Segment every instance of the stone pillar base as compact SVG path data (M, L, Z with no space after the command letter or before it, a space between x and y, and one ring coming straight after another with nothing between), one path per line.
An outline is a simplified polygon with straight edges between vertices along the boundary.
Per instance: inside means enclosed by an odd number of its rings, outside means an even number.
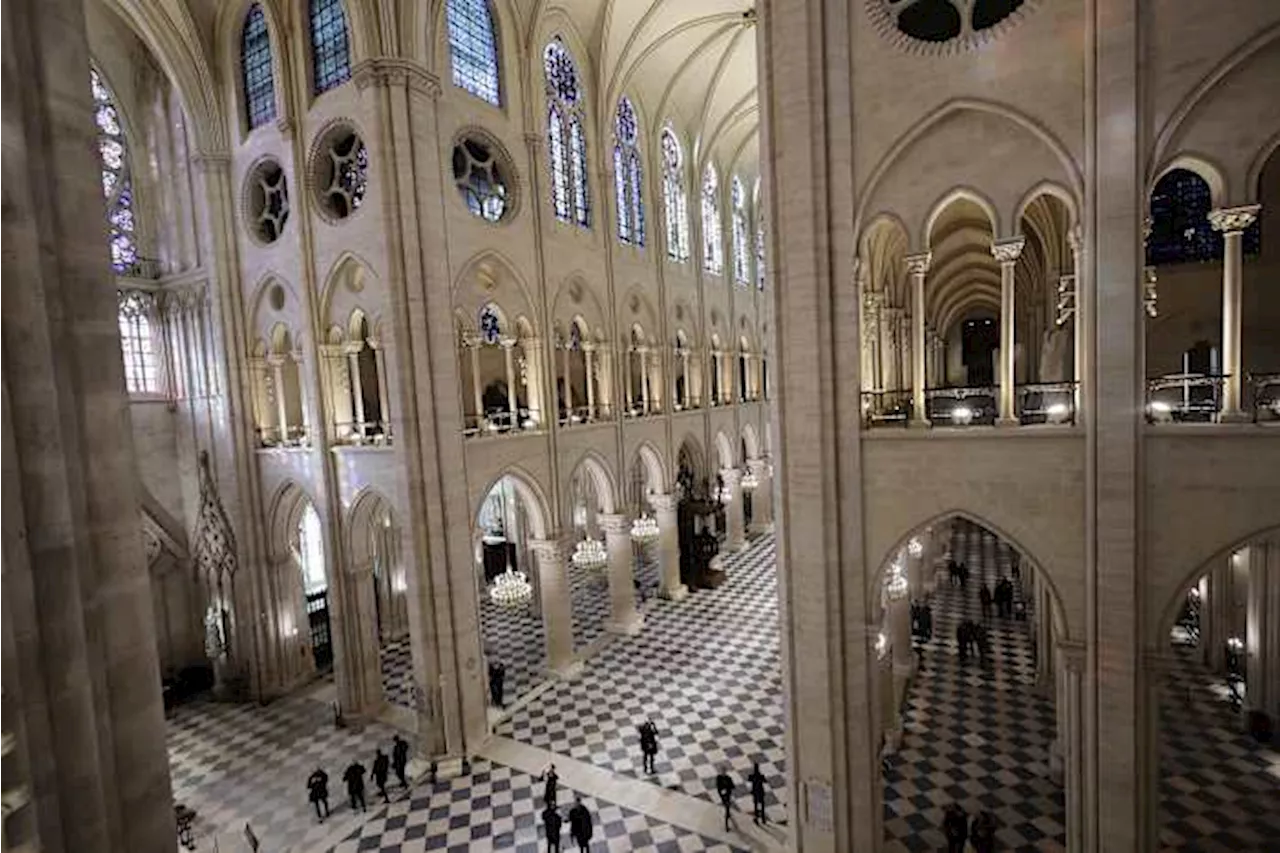
M575 678L581 674L584 668L584 662L577 658L572 659L552 667L551 672L556 676L562 679L569 680Z
M929 420L924 418L918 419L912 418L908 424L909 428L916 429L920 429L931 428L932 424Z
M1004 428L1021 426L1019 418L997 418L994 425Z
M664 599L678 602L684 600L688 595L688 587L682 583L669 588L659 590L659 596Z
M440 780L452 779L463 775L463 757L447 757L438 759L433 762L415 758L410 761L406 771L408 777L415 780L430 772L432 763L435 765L435 779Z
M1224 411L1219 414L1219 423L1252 423L1253 419L1252 415L1243 411L1235 410L1237 411Z
M606 622L605 627L607 632L614 634L630 636L635 636L639 634L644 624L644 615L637 612L632 614L626 618L621 620L617 620L611 619Z

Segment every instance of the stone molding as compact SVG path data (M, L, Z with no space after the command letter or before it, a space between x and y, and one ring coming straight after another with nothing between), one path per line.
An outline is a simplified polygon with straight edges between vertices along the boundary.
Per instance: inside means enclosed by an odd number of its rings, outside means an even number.
M931 265L932 257L931 251L922 252L906 255L904 259L908 273L912 275L922 275L927 273Z
M1025 245L1025 239L1022 235L993 241L991 249L992 255L1001 265L1012 264L1018 260Z
M1240 232L1250 227L1256 220L1261 207L1260 203L1228 208L1215 209L1206 216L1214 229L1226 234Z
M438 99L442 93L442 88L438 77L421 64L415 61L398 57L382 56L365 59L352 68L352 77L360 91L368 89L395 86L405 86L434 100Z

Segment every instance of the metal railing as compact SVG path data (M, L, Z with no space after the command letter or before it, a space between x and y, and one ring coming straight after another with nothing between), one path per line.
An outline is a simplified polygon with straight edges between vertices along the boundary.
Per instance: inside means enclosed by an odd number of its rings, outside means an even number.
M958 427L994 425L998 413L997 388L989 386L977 387L966 387L926 389L926 407L929 420L936 426L953 426Z
M1280 421L1280 373L1253 373L1248 376L1248 385L1251 390L1254 423L1263 423Z
M1223 386L1228 376L1191 373L1180 373L1147 380L1146 413L1148 423L1216 423L1222 408Z
M390 423L379 421L372 422L356 423L351 422L334 424L333 443L338 445L355 446L388 446L392 444L392 433Z
M1076 413L1076 395L1078 383L1074 381L1049 383L1029 383L1016 387L1017 410L1020 424L1026 425L1043 424L1067 425L1075 423Z
M864 391L860 394L863 423L865 428L892 426L905 427L909 422L912 409L911 391L897 390L882 390L880 391Z
M577 406L567 411L561 409L559 415L559 424L566 427L610 421L614 419L611 406L603 404L593 406Z
M495 410L483 415L465 415L464 420L464 436L470 438L521 432L536 431L542 429L541 420L538 409L522 408L514 415L508 410Z
M289 426L283 435L279 427L263 427L257 429L259 447L284 449L303 448L310 446L310 438L307 428L302 426Z

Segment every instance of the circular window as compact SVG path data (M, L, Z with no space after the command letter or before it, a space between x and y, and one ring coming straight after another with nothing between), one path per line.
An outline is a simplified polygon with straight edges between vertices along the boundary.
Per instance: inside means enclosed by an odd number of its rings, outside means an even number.
M981 44L1020 17L1020 13L1037 0L869 0L871 13L881 31L906 47L949 52Z
M289 215L289 203L286 177L280 164L272 159L264 159L251 169L246 179L244 205L250 233L262 244L274 243L281 235Z
M454 146L452 154L452 174L460 196L472 214L495 224L504 219L513 209L511 169L508 161L497 150L495 144L472 135L463 138Z
M322 212L332 220L341 220L350 216L361 207L366 197L368 176L368 154L364 142L352 128L340 123L322 136L312 158L312 177L317 201Z

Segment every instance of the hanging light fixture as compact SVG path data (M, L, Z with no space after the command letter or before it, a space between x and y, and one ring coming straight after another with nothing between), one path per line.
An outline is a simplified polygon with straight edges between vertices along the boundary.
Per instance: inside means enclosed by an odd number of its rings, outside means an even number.
M582 569L597 570L603 569L608 564L608 557L606 549L602 542L591 538L587 538L579 542L576 547L571 559L575 566Z
M531 600L532 594L532 588L523 572L517 572L509 566L506 571L497 577L489 589L489 595L492 602L501 607L513 608L523 606Z
M909 586L902 562L899 558L891 565L890 574L885 584L885 591L890 600L900 600L908 594Z
M918 559L923 553L923 546L917 537L913 537L909 540L908 547L908 551L911 556Z
M647 515L642 515L633 520L630 535L633 542L644 545L654 541L659 537L659 529L655 519Z

